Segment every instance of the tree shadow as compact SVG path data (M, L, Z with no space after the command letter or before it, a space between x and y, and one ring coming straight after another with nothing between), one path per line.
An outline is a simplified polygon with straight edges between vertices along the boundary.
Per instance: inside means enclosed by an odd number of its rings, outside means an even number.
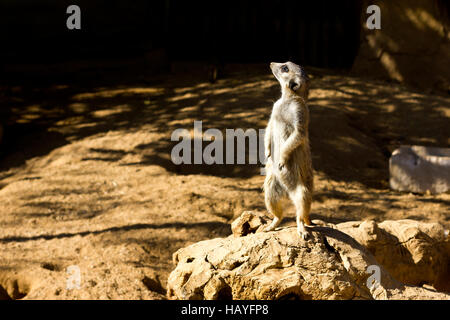
M158 165L173 173L182 175L199 174L238 178L246 178L260 174L261 163L254 165L248 164L249 150L246 144L246 164L223 165L219 164L175 165L171 158L171 152L177 143L171 140L171 132L182 127L192 133L194 121L201 120L203 132L211 128L217 129L225 136L225 129L265 129L273 103L279 96L279 86L265 66L256 66L253 71L249 66L244 72L231 68L227 76L212 84L195 75L177 74L153 76L146 81L132 79L129 70L123 75L113 74L106 79L91 80L87 83L77 82L38 86L5 87L5 94L0 98L9 108L9 120L15 127L12 135L6 136L2 151L5 156L0 161L0 167L4 169L21 165L29 158L47 153L53 149L84 137L111 131L135 132L141 130L162 133L162 137L140 145L131 150L91 149L95 155L82 160L119 162L121 166ZM380 81L368 81L353 77L343 77L338 74L329 75L322 70L311 68L312 84L310 100L310 136L314 169L337 181L358 182L372 188L388 189L388 159L393 149L402 144L423 144L439 146L445 145L450 135L447 112L450 107L448 97L436 95L430 96L401 85L392 86ZM139 156L140 161L126 162L123 158L130 153ZM204 141L203 148L209 143Z

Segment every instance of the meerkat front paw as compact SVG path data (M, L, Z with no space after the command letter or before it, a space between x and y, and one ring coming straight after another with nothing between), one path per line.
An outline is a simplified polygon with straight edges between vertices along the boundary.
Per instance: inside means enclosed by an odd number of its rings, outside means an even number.
M282 159L281 158L278 164L278 167L279 171L282 171L285 166L286 161Z

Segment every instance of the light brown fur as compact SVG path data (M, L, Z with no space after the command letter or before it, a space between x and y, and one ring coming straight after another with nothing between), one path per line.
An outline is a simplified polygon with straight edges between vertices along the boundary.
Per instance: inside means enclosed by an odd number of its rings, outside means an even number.
M308 95L309 79L301 67L291 62L284 63L271 63L271 69L281 86L282 94L281 98L274 104L271 116L265 132L266 174L264 185L266 207L269 212L274 215L274 220L264 231L272 231L278 226L284 216L280 201L285 197L289 197L296 207L297 225L298 234L306 240L307 234L305 225L312 225L309 216L312 201L313 185L313 172L309 144L308 130L309 120L309 111L306 103Z

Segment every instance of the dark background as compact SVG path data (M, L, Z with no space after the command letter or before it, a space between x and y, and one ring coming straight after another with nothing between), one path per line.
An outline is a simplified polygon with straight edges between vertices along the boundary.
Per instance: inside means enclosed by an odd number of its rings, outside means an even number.
M275 60L294 60L306 65L331 68L351 68L359 46L361 2L352 0L338 1L275 1L188 1L166 0L147 1L143 0L127 1L102 0L78 1L58 1L2 0L0 4L0 32L2 43L0 58L4 65L15 63L53 63L79 59L127 58L145 55L155 50L163 50L169 61L177 60L192 61L210 61L214 63L241 62L265 62ZM66 7L75 3L81 7L81 30L67 30L66 25Z

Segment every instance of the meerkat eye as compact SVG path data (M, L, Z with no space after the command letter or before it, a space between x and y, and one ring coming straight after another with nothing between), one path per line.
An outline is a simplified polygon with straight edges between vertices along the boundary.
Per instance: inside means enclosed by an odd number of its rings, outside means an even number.
M289 72L289 68L285 65L284 65L282 66L281 67L281 71L284 72Z

